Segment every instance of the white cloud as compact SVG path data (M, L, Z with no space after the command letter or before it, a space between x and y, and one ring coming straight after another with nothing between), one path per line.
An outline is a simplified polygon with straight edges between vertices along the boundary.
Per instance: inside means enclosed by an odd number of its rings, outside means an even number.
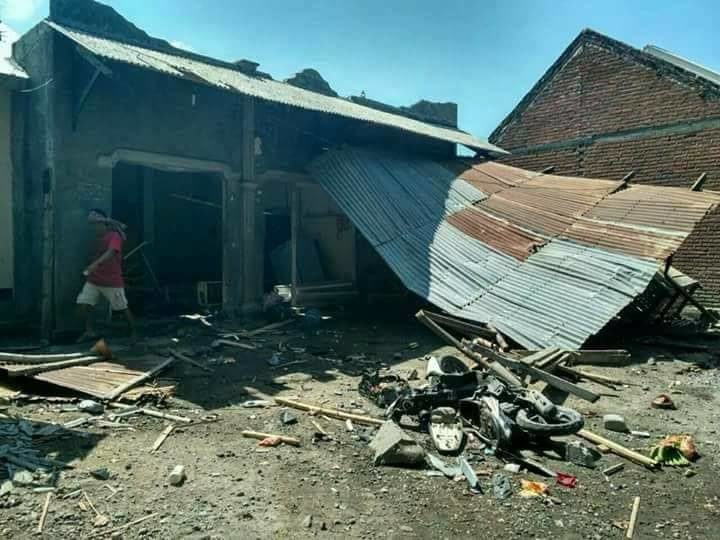
M0 19L14 21L26 21L34 16L38 11L42 3L42 0L0 0Z
M195 52L195 49L191 46L181 41L175 40L168 41L173 47L191 52Z

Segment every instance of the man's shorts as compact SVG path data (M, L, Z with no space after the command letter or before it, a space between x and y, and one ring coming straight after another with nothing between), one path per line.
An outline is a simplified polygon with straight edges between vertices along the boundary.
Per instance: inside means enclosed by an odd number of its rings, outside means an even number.
M123 311L127 309L128 305L125 293L124 288L98 286L88 282L86 282L83 287L77 298L76 303L94 306L97 304L98 300L101 295L108 300L113 311Z

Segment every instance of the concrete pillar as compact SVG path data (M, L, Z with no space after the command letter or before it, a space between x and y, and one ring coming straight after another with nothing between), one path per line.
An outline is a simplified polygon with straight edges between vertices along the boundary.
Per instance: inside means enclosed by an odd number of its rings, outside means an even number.
M260 310L263 290L264 258L263 247L264 243L263 224L264 217L261 208L261 203L256 183L248 182L242 182L243 212L242 220L243 224L243 298L242 311L246 313Z

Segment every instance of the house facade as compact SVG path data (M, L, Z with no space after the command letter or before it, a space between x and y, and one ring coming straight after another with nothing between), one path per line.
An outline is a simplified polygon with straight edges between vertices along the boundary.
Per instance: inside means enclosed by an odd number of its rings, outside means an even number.
M490 136L490 141L512 153L502 160L512 165L538 171L553 167L556 174L620 180L633 171L632 183L691 188L699 178L704 190L720 190L720 75L653 46L640 50L593 31L584 29ZM720 215L717 210L705 218L674 257L672 264L704 284L698 296L714 306L720 305Z
M107 6L87 0L52 0L49 18L30 30L15 44L14 57L27 71L35 91L27 94L23 182L29 195L22 220L30 264L23 276L45 333L75 329L79 322L72 315L86 260L89 235L86 219L89 208L102 208L129 226L126 253L138 248L125 263L129 291L141 298L155 297L179 307L192 304L197 285L221 290L221 305L231 314L259 309L262 295L274 283L342 283L357 286L356 230L306 171L307 164L331 146L377 147L441 159L453 158L460 143L484 155L500 150L453 127L418 119L427 102L416 110L386 110L272 80L248 60L229 63L180 50L143 32Z

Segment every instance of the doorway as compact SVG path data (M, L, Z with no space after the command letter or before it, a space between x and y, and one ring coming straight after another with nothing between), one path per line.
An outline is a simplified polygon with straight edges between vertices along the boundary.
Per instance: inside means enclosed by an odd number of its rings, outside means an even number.
M172 171L119 162L113 169L112 186L112 216L127 225L127 239L124 249L124 274L128 298L134 310L142 314L170 314L222 304L222 177L215 173Z

